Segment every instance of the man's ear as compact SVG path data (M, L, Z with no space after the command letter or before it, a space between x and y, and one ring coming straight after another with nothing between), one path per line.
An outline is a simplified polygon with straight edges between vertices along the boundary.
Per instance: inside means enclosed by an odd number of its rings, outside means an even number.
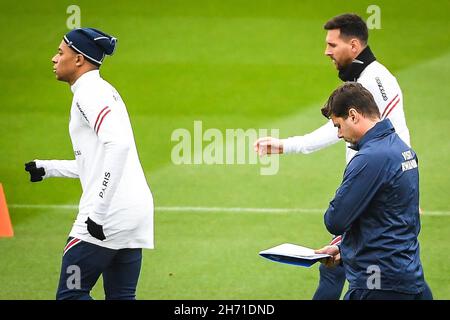
M361 48L361 44L359 40L360 39L354 38L352 38L350 42L351 48L352 53L357 54L355 53L359 52L360 48Z
M83 55L79 54L77 54L76 57L76 65L77 67L81 67L85 62L85 57Z
M352 122L356 124L357 123L358 123L360 119L360 115L357 111L356 109L352 108L350 108L348 112L349 114L349 116L348 116L352 121Z

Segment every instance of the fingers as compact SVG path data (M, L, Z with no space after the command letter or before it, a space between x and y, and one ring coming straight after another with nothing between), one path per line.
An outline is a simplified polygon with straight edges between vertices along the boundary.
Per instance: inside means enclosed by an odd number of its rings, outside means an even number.
M25 163L25 170L29 172L34 169L36 169L36 163L33 161Z
M106 238L103 231L103 226L98 224L92 220L88 217L86 221L85 222L87 225L87 229L90 234L95 238L102 241L106 239Z
M331 245L333 246L326 246L320 249L315 250L313 251L317 254L328 254L332 256L320 260L320 262L326 266L327 268L331 268L334 267L340 263L341 258L340 254L339 249L337 246Z
M332 246L327 245L320 249L316 250L315 249L315 253L320 254L327 254L334 255L334 247Z
M325 266L328 268L332 268L334 265L334 260L331 256L330 258L327 258L326 261Z
M340 263L340 256L338 260L337 256L333 256L335 257L330 257L321 259L320 262L326 266L324 267L331 268L332 268L336 266Z
M271 137L264 137L257 139L254 143L254 148L255 152L256 152L260 151L261 147L262 146L266 146L270 143Z
M319 260L320 264L321 262L325 267L329 268L334 266L334 264L333 257L327 257L329 258L324 258Z
M319 254L324 254L328 253L326 252L327 248L326 250L327 247L323 247L323 248L315 250L314 249L314 253Z
M335 264L339 264L341 259L341 257L340 253L338 254L334 257L334 260Z
M25 169L30 175L30 181L33 182L38 182L43 180L43 176L45 175L45 171L44 168L39 167L38 169L35 161L30 161L32 162L25 163Z
M328 254L332 256L335 256L339 254L339 248L335 245L328 245L320 249L314 251L315 253L320 254Z
M268 147L270 144L270 142L268 140L264 139L259 139L259 140L255 142L254 147L255 152L257 152L259 156L262 156L267 154L268 152Z
M255 141L254 146L254 150L261 156L268 154L278 154L283 152L283 147L281 141L279 139L271 137L264 137Z

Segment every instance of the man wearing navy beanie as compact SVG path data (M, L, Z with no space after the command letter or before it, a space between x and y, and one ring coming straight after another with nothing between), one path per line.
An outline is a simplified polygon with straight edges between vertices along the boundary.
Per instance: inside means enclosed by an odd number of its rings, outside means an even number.
M79 28L71 31L64 36L64 42L72 49L76 52L83 55L88 61L97 66L101 65L106 54L107 55L113 55L117 41L117 39L98 30L93 28Z
M70 116L69 130L75 156L75 160L36 160L26 163L25 168L30 174L30 181L35 182L52 177L80 178L83 192L79 203L78 214L64 249L59 283L56 299L91 299L90 291L102 274L106 299L134 299L142 261L142 248L154 249L153 228L153 199L139 159L126 107L119 94L110 84L101 78L99 69L106 55L112 55L117 43L117 39L94 28L81 28L72 30L64 36L58 48L58 52L52 59L54 72L58 80L69 83L73 94Z

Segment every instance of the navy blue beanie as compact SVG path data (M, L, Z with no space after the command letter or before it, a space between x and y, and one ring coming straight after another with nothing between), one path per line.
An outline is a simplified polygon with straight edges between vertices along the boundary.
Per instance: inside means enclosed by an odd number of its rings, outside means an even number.
M65 43L73 50L81 54L93 64L99 66L102 64L105 55L113 55L116 46L117 40L116 38L102 32L102 31L92 28L79 28L72 30L64 36Z

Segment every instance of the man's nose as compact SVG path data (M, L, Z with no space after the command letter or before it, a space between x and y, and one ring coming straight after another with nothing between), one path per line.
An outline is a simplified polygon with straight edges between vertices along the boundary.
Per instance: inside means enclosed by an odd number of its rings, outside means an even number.
M51 62L52 60L52 63L56 64L57 62L57 55L53 56L55 57L52 57Z

